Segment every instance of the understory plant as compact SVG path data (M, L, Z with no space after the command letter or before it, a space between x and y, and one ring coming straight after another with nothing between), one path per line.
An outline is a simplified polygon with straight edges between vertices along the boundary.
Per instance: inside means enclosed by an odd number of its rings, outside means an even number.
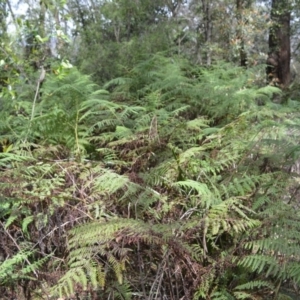
M73 67L58 74L49 75L43 85L33 120L31 102L20 95L11 104L8 117L0 126L3 143L15 144L1 154L0 215L2 228L0 279L14 271L19 271L4 284L3 294L6 299L17 293L28 299L56 299L60 297L86 299L278 299L284 295L281 286L298 286L300 279L299 250L298 176L295 163L299 157L298 134L298 101L289 100L282 105L273 101L274 96L281 97L279 89L269 86L256 85L261 69L245 69L222 63L206 69L193 66L179 57L169 58L157 54L138 65L121 78L116 78L100 88ZM25 103L17 114L15 103Z

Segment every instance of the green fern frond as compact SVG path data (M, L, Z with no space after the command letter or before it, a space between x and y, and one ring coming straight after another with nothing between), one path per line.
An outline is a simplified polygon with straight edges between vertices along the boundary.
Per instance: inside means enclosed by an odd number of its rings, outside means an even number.
M29 250L20 250L10 258L6 258L3 262L0 263L0 284L13 284L18 281L24 279L29 279L27 278L33 279L32 274L37 272L42 265L48 260L48 257L30 262L32 256L34 256L34 252Z
M115 299L124 300L131 300L133 295L132 290L132 289L129 283L125 281L125 282L121 284L117 282L112 285L110 289L109 287L108 293L110 294L113 294Z
M246 299L251 299L256 300L256 297L248 293L244 292L233 292L233 294L236 300L237 299L244 299L248 300Z
M275 286L268 281L260 280L258 282L258 280L256 281L251 281L240 285L235 287L235 290L247 290L260 289L264 287L266 287L271 290L274 290Z
M236 298L230 294L230 293L225 290L221 291L217 291L213 292L211 296L213 300L235 300Z
M246 267L250 269L259 273L261 273L265 270L268 274L270 270L273 276L274 275L282 274L281 266L280 266L275 258L270 256L265 255L261 255L255 254L257 255L250 255L245 257L238 262L239 265Z

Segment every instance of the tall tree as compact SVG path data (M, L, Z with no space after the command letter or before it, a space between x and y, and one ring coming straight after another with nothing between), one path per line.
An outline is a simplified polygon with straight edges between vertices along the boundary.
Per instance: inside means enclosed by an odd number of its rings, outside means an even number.
M2 38L2 42L7 35L7 28L6 19L7 15L6 4L5 2L1 2L0 5L0 34ZM6 85L6 75L2 74L7 72L5 72L5 66L3 69L4 63L3 57L4 59L5 57L5 53L1 48L0 57L0 68L1 66L0 73L0 93L2 89L2 86Z
M115 77L121 75L120 70L127 70L133 67L135 63L150 55L159 51L167 51L170 47L169 38L167 34L170 30L168 20L170 9L174 10L170 14L175 14L179 5L175 3L172 7L169 2L164 0L130 1L125 0L103 1L96 0L92 1L87 1L73 0L68 2L68 7L74 21L75 33L77 45L76 46L75 61L78 66L87 73L92 74L94 79L100 84Z
M291 11L290 4L288 0L272 0L271 16L272 24L269 34L269 52L267 62L268 65L267 70L267 74L269 82L274 85L284 88L288 86L290 82L290 61L291 57L290 34L290 29Z
M6 20L7 14L7 10L6 3L1 1L0 4L0 33L2 37L6 34L7 26Z
M240 43L239 47L240 63L241 66L246 67L247 65L247 54L245 48L245 40L243 27L245 26L247 22L243 18L243 12L245 8L249 8L249 5L250 7L252 1L250 0L236 0L236 9L237 29L236 36L237 34L237 39Z
M204 32L206 47L206 63L207 65L211 65L211 53L210 46L212 38L212 16L211 1L203 0L202 0L202 4L204 15L204 28L205 28Z

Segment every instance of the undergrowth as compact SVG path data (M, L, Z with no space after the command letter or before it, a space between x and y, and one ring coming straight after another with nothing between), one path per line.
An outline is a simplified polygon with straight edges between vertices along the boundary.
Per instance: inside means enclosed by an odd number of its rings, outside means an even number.
M32 101L21 94L9 103L4 97L5 107L0 127L3 150L0 158L1 176L0 189L1 193L0 216L1 220L0 269L3 300L21 293L26 299L56 299L60 297L87 297L97 299L281 299L281 284L288 284L298 287L300 279L299 251L298 174L293 171L299 156L298 135L298 102L290 100L284 104L273 103L272 96L281 92L272 86L260 87L254 85L257 70L239 68L223 63L206 69L192 66L180 58L172 59L156 55L129 71L125 77L113 79L101 89L74 68L66 69L58 75L49 75L44 85L32 119Z

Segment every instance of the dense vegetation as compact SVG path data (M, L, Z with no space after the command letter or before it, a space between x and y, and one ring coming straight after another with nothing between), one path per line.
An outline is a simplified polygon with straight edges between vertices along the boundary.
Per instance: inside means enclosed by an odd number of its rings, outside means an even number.
M297 14L298 2L280 8L275 0L270 7L254 1L217 1L218 5L203 0L200 5L195 1L119 1L53 1L36 3L26 11L23 21L8 0L1 7L1 30L3 37L0 55L1 104L0 139L0 283L1 299L195 299L290 299L300 288L299 137L299 110L298 77L291 84L290 58L282 59L285 40L261 57L252 54L274 46L274 38L268 43L263 38L268 29L274 37L274 22L262 29L263 19L276 8L278 19L286 22L286 14ZM275 55L282 65L269 64L266 72L265 59ZM247 35L260 43L244 43ZM9 19L14 25L15 31L9 31ZM297 63L297 46L293 56ZM229 9L234 9L228 21Z

